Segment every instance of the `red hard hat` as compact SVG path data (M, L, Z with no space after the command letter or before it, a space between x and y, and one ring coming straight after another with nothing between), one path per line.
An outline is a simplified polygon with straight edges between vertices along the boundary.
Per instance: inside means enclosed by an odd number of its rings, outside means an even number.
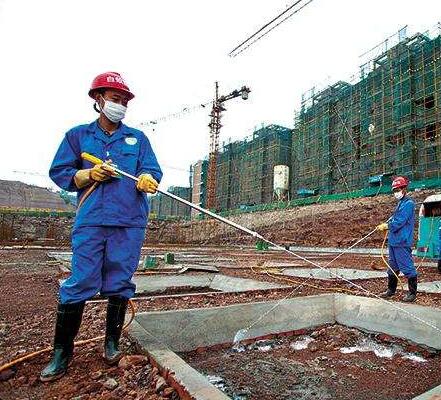
M397 189L401 188L406 187L408 186L408 182L407 178L402 176L399 176L395 178L392 183L392 189Z
M114 89L122 91L129 95L129 101L135 97L133 93L130 92L130 90L119 73L115 72L105 72L95 77L93 81L90 89L88 93L91 98L94 98L94 91L98 89Z

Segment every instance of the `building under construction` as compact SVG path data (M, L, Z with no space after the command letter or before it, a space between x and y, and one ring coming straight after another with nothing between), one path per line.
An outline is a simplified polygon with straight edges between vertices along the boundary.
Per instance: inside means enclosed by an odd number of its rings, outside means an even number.
M150 213L151 217L156 218L169 217L186 218L190 218L190 207L180 203L160 193L156 194L157 195L151 197L150 206ZM174 186L170 186L167 191L186 200L191 201L191 189L188 187Z
M190 170L191 174L190 180L191 186L191 201L192 203L202 207L206 207L206 199L207 189L206 191L208 168L208 160L201 160L191 166ZM196 210L192 209L191 214L193 217L199 214Z
M441 28L439 25L434 31L407 36L406 27L366 54L367 59L351 82L340 81L321 89L313 88L303 95L300 110L296 115L293 130L273 124L259 129L243 140L225 144L217 157L216 176L216 209L222 211L287 200L310 195L327 195L354 191L371 186L380 186L394 175L405 175L423 187L430 181L432 186L441 184ZM192 167L192 201L204 207L207 196L207 161L200 161ZM282 172L282 179L278 181L278 172ZM278 170L276 166L283 166L286 170Z
M251 137L224 145L223 150L219 155L217 162L216 208L223 210L249 205L253 205L271 202L274 200L274 166L279 165L290 165L291 159L292 130L278 125L270 125L256 130Z
M413 181L440 178L441 144L441 38L439 28L435 33L417 34L408 38L404 29L374 50L380 54L361 66L357 82L353 84L341 81L319 91L313 89L303 96L300 112L296 121L292 145L292 167L291 196L305 192L323 194L337 193L359 189L377 181L381 183L381 177L400 174L408 176ZM396 41L396 45L388 49L391 39Z

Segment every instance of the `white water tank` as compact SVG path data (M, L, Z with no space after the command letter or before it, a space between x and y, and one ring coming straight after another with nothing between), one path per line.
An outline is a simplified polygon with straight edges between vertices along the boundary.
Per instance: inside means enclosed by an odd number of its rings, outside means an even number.
M285 165L275 165L274 168L274 181L273 188L274 192L279 199L285 196L289 189L289 167Z

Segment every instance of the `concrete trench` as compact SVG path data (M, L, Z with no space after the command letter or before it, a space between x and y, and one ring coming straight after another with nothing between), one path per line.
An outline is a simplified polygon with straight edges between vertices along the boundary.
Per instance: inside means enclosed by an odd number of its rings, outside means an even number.
M248 326L274 307L277 301L229 305L222 307L141 313L137 315L129 330L129 334L141 351L147 354L154 365L158 366L163 375L178 392L183 399L209 400L228 400L228 396L214 386L201 374L185 362L176 352L189 352L197 349L231 344L237 331ZM383 333L435 349L441 349L441 335L437 330L421 323L409 315L392 307L384 301L370 298L340 294L324 294L285 300L277 307L277 311L272 311L252 327L243 337L244 341L271 337L271 335L294 332L334 323L370 332ZM393 303L408 312L440 328L441 324L441 310L433 308L410 304ZM436 394L441 394L441 385L414 398L414 400L425 400Z

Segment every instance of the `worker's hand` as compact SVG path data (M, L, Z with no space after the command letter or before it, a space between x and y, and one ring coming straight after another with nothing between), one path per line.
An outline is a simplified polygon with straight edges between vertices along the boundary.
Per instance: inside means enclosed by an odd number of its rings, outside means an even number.
M92 182L90 178L90 169L80 169L82 170L78 170L74 177L74 182L78 189L84 188L85 187L91 184Z
M95 182L102 182L111 178L119 175L111 169L108 165L104 164L96 164L93 168L89 169L82 169L77 172L74 177L74 182L78 189L85 187ZM111 160L107 161L111 163Z
M385 231L388 230L388 225L387 223L383 223L377 226L377 230L381 231Z
M137 189L143 192L149 193L153 194L156 193L158 186L158 182L149 174L141 174L138 178L140 179L139 180L137 184Z
M106 164L97 164L91 169L90 170L90 179L93 181L98 182L102 182L107 180L116 175L115 174Z

